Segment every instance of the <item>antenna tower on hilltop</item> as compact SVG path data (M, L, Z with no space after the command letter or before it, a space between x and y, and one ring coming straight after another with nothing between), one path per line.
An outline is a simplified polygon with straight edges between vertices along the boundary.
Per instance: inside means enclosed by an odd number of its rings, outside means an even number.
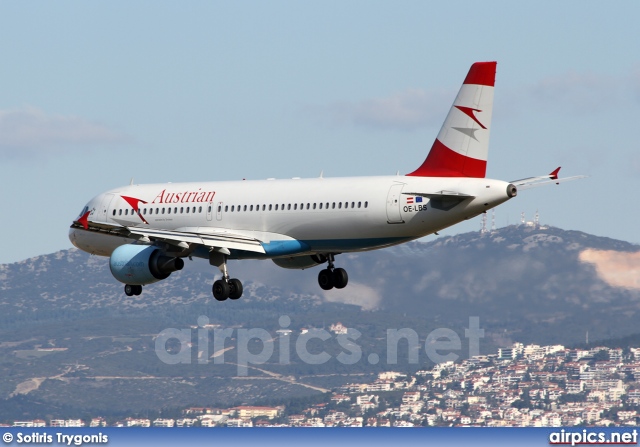
M480 232L481 234L485 234L488 233L487 226L487 218L486 213L483 213L482 216L482 227Z

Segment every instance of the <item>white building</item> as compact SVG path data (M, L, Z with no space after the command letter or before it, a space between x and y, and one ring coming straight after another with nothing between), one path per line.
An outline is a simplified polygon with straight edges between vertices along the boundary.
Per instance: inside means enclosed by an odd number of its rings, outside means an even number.
M159 418L153 421L153 426L156 427L174 427L175 423L175 419L165 419Z

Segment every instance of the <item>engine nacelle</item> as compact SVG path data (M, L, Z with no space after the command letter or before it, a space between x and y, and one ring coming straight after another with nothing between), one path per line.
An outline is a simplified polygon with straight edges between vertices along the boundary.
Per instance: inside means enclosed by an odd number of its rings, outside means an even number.
M326 262L326 257L322 255L308 255L304 256L298 256L279 258L273 259L273 262L280 267L290 269L304 269L312 267Z
M128 244L116 248L111 255L109 263L112 275L119 281L125 284L134 285L144 285L153 283L167 278L172 272L180 270L184 267L184 261L180 258L168 256L155 246Z

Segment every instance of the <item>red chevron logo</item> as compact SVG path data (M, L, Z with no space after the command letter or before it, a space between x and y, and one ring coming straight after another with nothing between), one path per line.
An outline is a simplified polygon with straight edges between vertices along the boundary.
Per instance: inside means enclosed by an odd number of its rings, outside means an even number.
M476 122L482 129L486 129L486 127L479 121L475 115L475 112L482 112L482 110L472 108L463 106L459 106L455 105L455 107L464 113Z

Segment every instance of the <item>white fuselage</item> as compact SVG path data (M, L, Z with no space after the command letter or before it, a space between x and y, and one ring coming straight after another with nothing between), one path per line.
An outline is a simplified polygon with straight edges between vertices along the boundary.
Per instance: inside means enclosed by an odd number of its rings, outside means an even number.
M328 178L130 185L111 190L97 196L87 204L91 221L133 227L203 233L216 230L248 236L262 241L266 254L236 250L231 252L231 258L268 258L317 253L335 253L368 250L396 244L419 238L473 217L508 200L507 182L482 178L442 177L380 176L367 177ZM109 256L115 248L135 240L72 227L69 237L75 246L93 254ZM442 191L454 191L471 197L450 208L434 206L429 198L411 194L430 194ZM207 252L196 252L192 255L207 257Z

